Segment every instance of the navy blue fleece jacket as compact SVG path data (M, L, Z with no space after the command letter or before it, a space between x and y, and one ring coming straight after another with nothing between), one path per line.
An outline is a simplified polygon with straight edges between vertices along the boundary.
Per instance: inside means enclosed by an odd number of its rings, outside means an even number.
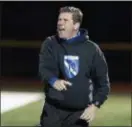
M88 32L84 29L80 29L80 35L72 39L68 40L60 39L57 35L49 37L43 42L41 47L39 59L39 70L42 80L47 86L45 90L47 100L49 100L55 104L55 103L60 106L64 108L81 109L83 109L87 107L87 105L92 103L99 107L104 103L107 98L108 95L110 90L110 85L108 73L108 69L106 61L103 53L97 44L89 40L88 36ZM73 85L66 91L59 91L55 90L52 86L57 79L62 79L70 81Z

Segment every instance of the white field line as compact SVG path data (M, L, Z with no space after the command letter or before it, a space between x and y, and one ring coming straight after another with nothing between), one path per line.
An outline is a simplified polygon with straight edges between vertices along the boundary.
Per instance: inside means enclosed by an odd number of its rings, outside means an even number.
M30 103L36 101L40 100L43 96L43 95L42 93L30 92L9 92L5 91L7 92L1 92L1 114L13 109L23 106L25 106L25 105Z

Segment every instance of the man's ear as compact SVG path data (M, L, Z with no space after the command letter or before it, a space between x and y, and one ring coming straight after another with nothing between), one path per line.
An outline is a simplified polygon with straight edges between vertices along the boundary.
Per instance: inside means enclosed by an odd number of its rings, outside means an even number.
M75 23L74 25L74 29L77 30L79 29L80 25L80 23Z

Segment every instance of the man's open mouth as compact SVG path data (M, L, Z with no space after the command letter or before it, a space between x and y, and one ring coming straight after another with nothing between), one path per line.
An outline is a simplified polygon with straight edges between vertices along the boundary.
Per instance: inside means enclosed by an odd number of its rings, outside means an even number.
M58 31L65 31L65 29L63 25L62 27L58 27Z
M58 29L58 31L65 31L65 29Z

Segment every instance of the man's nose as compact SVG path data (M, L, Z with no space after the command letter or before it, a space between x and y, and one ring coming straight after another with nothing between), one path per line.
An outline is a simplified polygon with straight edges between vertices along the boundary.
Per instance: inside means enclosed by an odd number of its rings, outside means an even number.
M62 21L58 21L58 24L59 26L64 25L64 21L60 20Z

